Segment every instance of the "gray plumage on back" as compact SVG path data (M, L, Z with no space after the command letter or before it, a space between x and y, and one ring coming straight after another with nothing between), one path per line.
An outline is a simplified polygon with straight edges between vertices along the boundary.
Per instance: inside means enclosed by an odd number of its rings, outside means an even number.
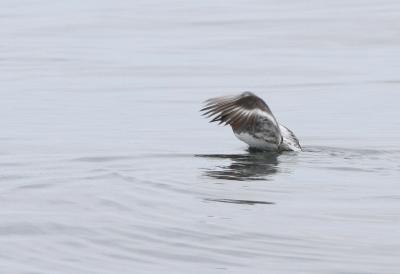
M226 96L208 99L205 103L205 107L201 109L204 116L211 118L211 122L219 122L219 124L230 125L238 138L246 143L252 148L277 151L280 150L301 150L299 143L293 132L278 123L267 104L261 98L250 92L245 92L237 96Z

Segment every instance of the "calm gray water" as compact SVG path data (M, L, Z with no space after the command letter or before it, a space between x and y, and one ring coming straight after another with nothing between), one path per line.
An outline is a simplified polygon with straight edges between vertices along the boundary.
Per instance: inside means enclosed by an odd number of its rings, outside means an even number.
M397 274L400 268L400 2L396 0L338 1L290 0L280 1L244 0L222 1L77 1L22 1L2 0L0 14L0 272L7 274L103 274L152 273ZM299 153L268 154L247 152L246 145L235 139L230 129L210 124L199 115L200 103L209 97L237 93L249 89L265 99L280 122L295 131L306 151Z

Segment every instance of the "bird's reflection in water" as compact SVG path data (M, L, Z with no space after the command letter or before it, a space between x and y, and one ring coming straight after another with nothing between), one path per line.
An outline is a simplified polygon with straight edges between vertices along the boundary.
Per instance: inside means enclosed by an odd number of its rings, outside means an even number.
M226 159L231 161L226 165L219 165L212 169L208 169L203 172L205 176L217 179L234 180L238 181L251 180L267 180L272 175L278 172L278 153L255 151L249 151L244 154L234 154L230 155L220 154L206 154L196 155L197 157L201 157L218 160L218 159L222 160Z

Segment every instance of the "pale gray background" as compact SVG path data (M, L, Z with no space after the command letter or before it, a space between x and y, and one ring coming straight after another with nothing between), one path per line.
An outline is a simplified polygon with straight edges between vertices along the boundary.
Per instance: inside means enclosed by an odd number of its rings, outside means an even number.
M373 273L398 274L400 267L400 175L400 109L400 4L399 0L335 1L292 0L280 1L249 0L217 1L52 1L48 0L26 1L1 0L0 8L0 272L10 274L48 274L203 273L344 274ZM295 131L305 149L302 153L288 153L278 156L248 154L244 144L235 139L230 129L208 124L198 113L202 101L209 97L240 92L249 89L265 98L280 122ZM240 204L238 200L271 202L275 204ZM230 199L228 204L213 200Z

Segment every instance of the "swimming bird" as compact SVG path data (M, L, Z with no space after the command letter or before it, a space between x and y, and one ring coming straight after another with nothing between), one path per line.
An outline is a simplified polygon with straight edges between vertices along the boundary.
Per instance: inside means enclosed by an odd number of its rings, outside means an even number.
M243 92L242 94L234 96L225 96L213 98L206 100L205 105L200 111L208 118L212 118L210 122L219 122L219 124L230 125L236 137L249 145L250 149L273 151L301 151L302 149L296 136L290 129L278 123L267 104L262 99L251 92Z

